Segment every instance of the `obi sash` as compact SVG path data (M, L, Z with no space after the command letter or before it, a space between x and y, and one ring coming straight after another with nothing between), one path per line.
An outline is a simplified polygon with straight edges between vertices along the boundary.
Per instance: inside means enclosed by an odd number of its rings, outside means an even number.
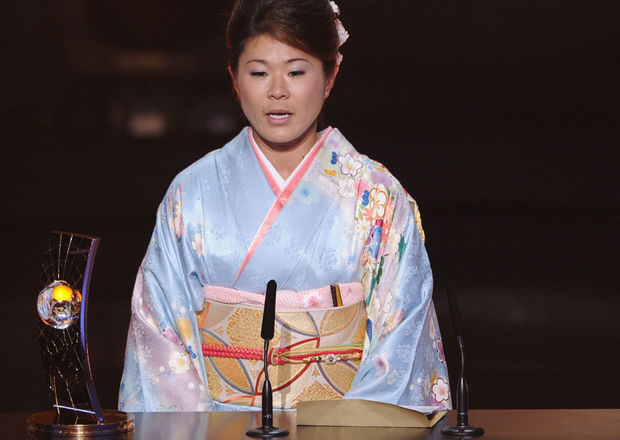
M339 400L350 388L361 361L364 339L366 316L362 283L347 283L299 292L279 290L277 295L275 329L268 358L269 375L273 391L273 407L294 408L300 400ZM220 402L260 407L264 374L263 351L264 343L260 336L262 320L261 294L237 291L237 301L232 289L207 286L203 289L205 300L203 311L197 313L197 321L200 333L209 391L213 399ZM297 302L302 307L293 307Z

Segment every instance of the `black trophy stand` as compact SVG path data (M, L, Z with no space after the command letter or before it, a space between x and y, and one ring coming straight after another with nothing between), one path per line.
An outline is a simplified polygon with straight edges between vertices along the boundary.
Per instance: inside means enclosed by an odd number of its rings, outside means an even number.
M465 376L465 365L464 344L462 320L456 295L456 289L453 283L447 282L445 287L447 294L453 330L457 343L460 356L460 374L457 389L457 425L442 427L441 433L452 436L479 436L484 434L484 429L469 425L468 420L469 398L467 382Z
M261 438L283 437L290 434L287 430L278 428L273 426L273 413L272 390L268 373L268 361L269 341L274 337L275 310L276 294L277 286L275 280L270 280L267 285L265 299L261 335L264 340L264 368L265 378L262 391L262 426L246 431L246 435L250 437Z

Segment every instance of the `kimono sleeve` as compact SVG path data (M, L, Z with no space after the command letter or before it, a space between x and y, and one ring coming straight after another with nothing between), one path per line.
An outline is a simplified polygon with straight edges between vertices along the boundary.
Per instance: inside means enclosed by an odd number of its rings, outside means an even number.
M380 401L399 405L430 406L447 409L451 407L449 384L442 343L432 298L433 284L431 268L424 245L419 213L402 188L380 189L386 192L385 216L379 221L375 220L371 229L371 237L364 251L369 255L361 259L367 263L363 267L363 281L368 286L367 307L368 315L364 358L354 379L351 390L345 397Z
M131 304L132 311L125 356L125 365L119 393L119 409L126 411L196 411L208 409L210 400L207 396L204 369L194 311L201 309L203 303L198 274L197 263L185 233L184 208L184 186L173 183L159 207L154 231L146 254L138 271Z

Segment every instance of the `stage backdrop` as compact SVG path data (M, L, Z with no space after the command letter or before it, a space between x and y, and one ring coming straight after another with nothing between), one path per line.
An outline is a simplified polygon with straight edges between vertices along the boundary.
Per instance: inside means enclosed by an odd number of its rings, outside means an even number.
M341 0L342 18L352 37L342 49L344 62L323 116L326 123L340 128L359 150L386 164L419 202L427 237L427 247L438 282L452 278L458 287L465 325L472 408L618 407L618 368L620 340L617 264L619 203L617 171L618 32L618 2L586 1L541 2L521 1L438 2L395 0L384 2ZM1 342L4 354L0 411L33 411L47 409L46 390L37 344L35 302L48 230L60 229L103 237L93 276L89 320L94 373L103 406L116 407L133 281L150 236L157 206L174 174L233 136L245 123L235 101L225 67L224 28L231 1L138 2L61 0L36 4L12 1L5 16L4 80L0 108L3 123L2 284L4 307ZM452 373L457 369L441 290L435 292Z

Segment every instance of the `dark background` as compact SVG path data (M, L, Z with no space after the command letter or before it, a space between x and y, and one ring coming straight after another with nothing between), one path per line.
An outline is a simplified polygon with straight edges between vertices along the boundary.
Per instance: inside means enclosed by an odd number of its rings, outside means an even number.
M619 13L616 1L480 1L456 2L340 0L344 23L352 37L342 49L345 59L325 112L326 122L341 129L357 149L386 164L419 202L427 235L427 247L437 279L435 296L444 338L451 347L451 330L441 286L447 278L456 281L465 324L472 408L619 407L620 303L617 270L619 195L617 183L618 143ZM102 236L91 288L89 324L91 355L100 398L106 408L116 406L134 277L149 240L158 203L175 173L231 138L245 123L233 97L225 66L224 29L231 1L182 1L60 0L52 2L11 2L3 15L2 88L0 114L4 126L2 164L2 297L4 302L1 344L4 361L0 411L36 411L49 407L36 336L35 302L48 231L58 229ZM453 380L457 364L452 350L448 352Z

